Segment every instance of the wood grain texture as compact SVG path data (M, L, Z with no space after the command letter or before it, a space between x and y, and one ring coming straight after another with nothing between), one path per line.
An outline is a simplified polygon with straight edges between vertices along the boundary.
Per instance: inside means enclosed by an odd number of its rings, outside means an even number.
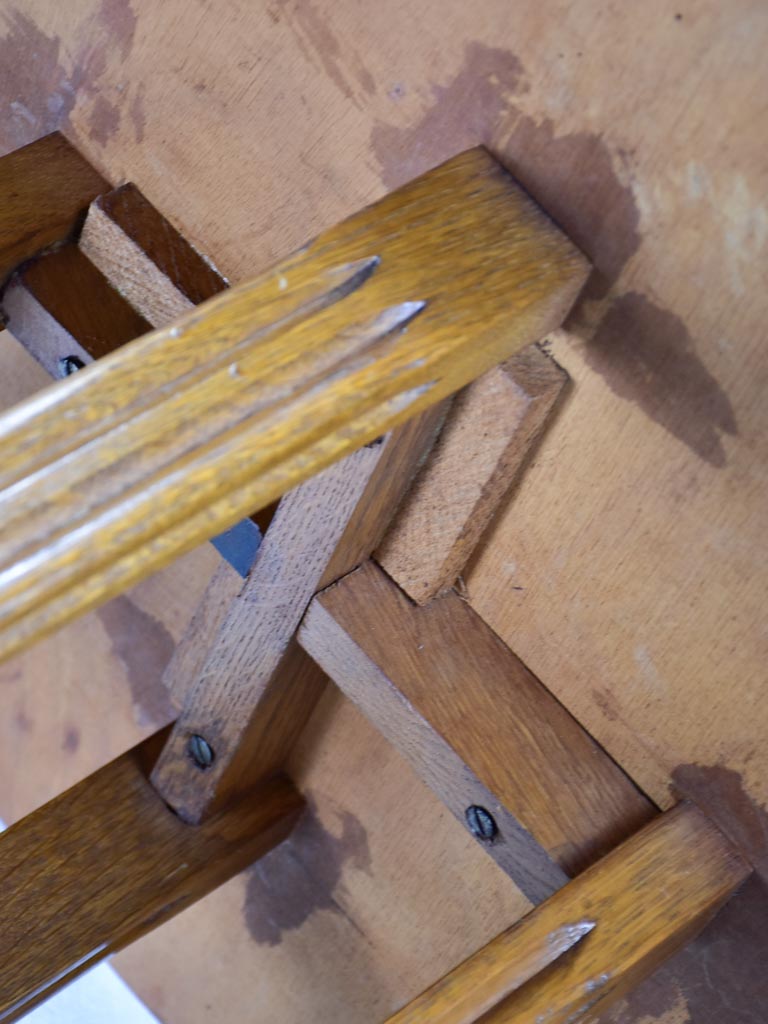
M72 146L60 133L54 133L0 158L0 285L17 265L50 245L72 237L79 228L91 199L109 187L103 178Z
M249 1020L259 1006L259 1024L284 1024L286 1019L325 1024L357 1024L382 1020L527 912L530 904L385 739L335 687L329 685L287 763L287 771L307 800L310 810L289 839L255 867L121 953L115 963L131 984L148 993L156 1013L203 1021L222 1007L230 1020Z
M11 827L0 839L0 875L5 883L0 934L3 968L0 984L0 1020L14 1021L79 973L188 906L266 853L288 835L304 803L288 780L278 778L253 791L247 799L198 830L187 827L164 805L148 782L147 772L162 740L159 735L140 745Z
M455 398L450 416L431 455L409 493L406 502L374 557L412 599L422 604L454 584L504 498L532 456L569 379L562 369L535 345L521 351L474 383Z
M0 654L6 655L125 588L333 462L443 398L561 321L585 279L586 261L483 149L470 150L322 236L314 245L255 282L230 290L169 327L139 339L7 414L0 423L2 510L6 523L0 568Z
M91 204L79 241L82 250L141 315L154 327L161 327L225 289L228 283L215 269L132 184L129 183L98 198Z
M497 820L499 835L487 849L533 900L558 879L550 872L542 882L535 869L529 879L525 874L537 861L531 837L570 875L582 870L651 818L655 809L581 727L455 592L416 608L373 562L367 564L314 599L299 633L300 642L325 671L398 748L461 821L472 803L487 807Z
M292 640L310 599L324 583L350 571L376 547L414 474L433 442L444 411L438 406L336 464L282 498L247 581L223 615L216 610L230 583L222 580L204 603L205 654L194 621L177 657L178 668L197 666L196 674L185 688L185 704L151 778L164 799L185 821L198 822L250 784L278 769L299 736L326 684L324 675ZM203 735L216 753L213 765L202 773L186 753L190 735Z
M80 149L114 181L130 178L235 282L267 267L322 229L464 146L484 140L596 261L604 295L582 304L574 332L551 347L575 383L567 408L548 433L506 516L502 508L486 542L481 571L466 580L474 606L656 801L668 803L670 776L677 765L724 765L757 811L768 804L768 703L761 698L767 657L762 630L766 592L765 485L768 429L764 218L768 178L761 127L768 84L766 8L761 0L608 6L593 0L561 10L502 2L346 4L322 0L285 4L190 5L183 3L24 0L22 19L9 7L3 24L2 145L8 150L48 129L51 97L65 102L62 122ZM345 908L356 922L388 913L373 981L343 937L355 930L330 911L274 949L255 946L241 927L239 888L210 922L225 953L212 979L204 940L177 917L171 938L135 950L131 979L167 1024L209 1024L208 997L213 994L218 1024L240 1024L258 1001L265 1024L318 1020L359 1024L376 1018L375 992L405 993L418 966L428 962L427 986L442 955L462 957L457 930L435 928L420 943L411 930L416 858L408 859L393 888L382 858L367 876L348 867L344 877ZM342 716L332 738L339 774L319 784L328 800L351 770L360 773L371 732ZM727 1021L728 987L746 989L746 957L709 999L690 999L696 1024ZM405 784L367 818L362 794L355 804L371 835L397 828L410 797ZM442 854L423 904L447 913L459 887ZM323 1004L285 1001L285 992L302 990L298 965L311 964ZM41 773L49 774L38 731L15 737L20 759L29 750ZM70 713L37 690L53 730L63 735ZM660 1011L636 1002L624 1019L645 1023ZM77 659L79 635L61 639L64 659ZM10 761L3 789L24 783ZM461 909L476 928L478 910L467 899ZM32 123L11 110L17 100L25 105ZM204 904L195 919L205 933Z
M410 1005L389 1019L388 1024L467 1024L482 1020L484 1024L573 1024L594 1019L594 1014L606 1009L700 930L751 872L748 865L713 824L693 806L683 804L661 816L513 927L458 967ZM593 924L593 928L550 970L553 943L563 946L563 931ZM524 986L538 959L541 972Z
M238 572L227 562L222 560L212 576L192 616L187 629L177 645L164 673L164 681L178 707L182 707L212 645L235 599L242 592L245 582Z
M84 366L147 332L151 325L140 316L74 243L70 243L25 265L12 277L0 301L10 329L14 335L54 378L66 377L61 360L74 355Z

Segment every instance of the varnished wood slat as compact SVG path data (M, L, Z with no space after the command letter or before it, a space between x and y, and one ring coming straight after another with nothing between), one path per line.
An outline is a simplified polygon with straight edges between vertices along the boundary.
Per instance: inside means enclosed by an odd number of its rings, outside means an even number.
M0 1021L14 1021L85 969L187 907L270 850L288 834L304 804L290 782L278 777L251 792L243 801L196 830L184 824L160 799L146 778L163 737L158 735L129 751L7 830L0 838L0 876L3 891L0 934Z
M444 414L439 405L388 434L380 441L351 454L285 496L280 503L244 587L223 613L219 596L206 595L202 619L192 623L172 667L175 673L196 669L194 677L182 685L165 676L177 698L183 687L185 703L151 778L163 797L185 820L197 822L259 778L278 770L301 732L326 684L324 673L292 640L309 601L320 587L355 568L378 543L421 461L432 444ZM203 735L215 753L214 763L202 772L189 757L187 749L191 735ZM218 579L214 588L229 594L232 580L227 575ZM198 627L207 625L211 630L200 637Z
M538 875L529 876L535 850L530 848L531 835L569 875L584 869L651 818L656 809L457 593L450 593L419 608L373 563L367 564L314 599L299 633L300 642L325 671L395 745L462 822L468 805L485 806L497 820L498 834L487 850L532 898L543 898Z
M534 344L484 375L456 397L445 429L375 557L391 577L418 603L424 603L454 584L493 517L499 505L534 452L569 379L563 370Z
M150 326L81 251L75 243L68 244L23 266L13 276L2 298L2 308L12 333L55 379L68 375L62 361L73 355L83 366L146 333Z
M353 217L257 281L232 290L193 311L174 326L141 338L6 414L0 421L0 509L5 525L0 563L0 654L6 655L123 589L356 448L441 399L553 327L563 317L587 275L584 258L484 150L470 150Z
M747 864L714 825L693 806L683 804L661 816L517 924L474 955L393 1017L387 1024L501 1024L580 1024L611 1005L695 935L751 872ZM564 947L573 931L583 935L552 968L552 945Z
M227 288L225 279L142 194L134 184L130 183L97 198L91 205L79 241L80 248L152 326L160 327Z
M97 171L58 133L54 133L0 158L0 285L17 265L46 247L71 237L80 227L89 202L110 187Z

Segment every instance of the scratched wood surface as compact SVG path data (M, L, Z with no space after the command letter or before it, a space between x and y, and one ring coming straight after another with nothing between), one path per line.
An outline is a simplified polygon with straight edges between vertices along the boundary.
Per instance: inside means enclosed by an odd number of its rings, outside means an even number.
M666 803L672 778L730 822L766 872L767 707L756 685L767 659L759 630L767 574L761 496L766 430L763 270L766 237L764 132L768 10L757 0L606 7L594 0L561 11L531 4L511 14L502 0L477 5L389 3L276 2L258 9L240 0L213 9L172 0L77 0L65 5L3 0L0 33L0 144L4 152L60 125L115 182L129 177L233 281L264 268L319 230L438 160L475 141L487 141L584 247L600 269L570 339L554 339L552 352L575 382L560 415L467 583L474 606L655 799ZM623 1020L720 1021L726 984L749 973L746 952L720 975L702 947L688 964L701 984L671 980L625 1010ZM146 967L146 991L172 1020L207 1021L204 947L163 984L160 932ZM41 792L64 766L40 758L23 776L8 758L0 795L34 786ZM105 721L116 754L132 742L132 705L112 682L116 711ZM763 1023L764 1010L740 982L731 993L744 1020ZM37 737L18 729L11 714L1 725L18 758ZM63 736L68 713L56 697L43 713L60 716L52 735ZM30 668L4 694L33 693ZM259 959L242 932L239 966ZM65 672L52 653L36 670ZM217 935L226 948L227 918L222 909ZM218 979L219 1010L233 987ZM113 678L122 670L99 641ZM140 950L135 950L131 976L141 980ZM72 674L75 648L61 642ZM88 649L88 676L101 670ZM184 993L178 1019L172 988Z

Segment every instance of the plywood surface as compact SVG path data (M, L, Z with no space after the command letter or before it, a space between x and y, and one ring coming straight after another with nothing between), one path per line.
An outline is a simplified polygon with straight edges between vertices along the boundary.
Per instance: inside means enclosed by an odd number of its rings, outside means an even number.
M594 259L599 270L567 337L552 339L552 352L574 380L573 389L527 476L467 578L470 602L656 801L667 803L673 780L733 822L758 864L766 865L768 707L759 694L766 660L763 607L766 578L764 491L766 471L765 248L768 232L764 151L768 10L759 0L645 5L510 5L499 0L473 5L276 0L266 5L98 0L29 0L22 6L4 0L0 8L0 147L6 151L60 125L114 182L129 177L233 281L257 271L333 222L443 158L478 141L486 141ZM668 988L652 1002L652 1021L716 1020L718 995L703 985ZM125 748L133 728L129 698L115 696L115 711L98 724ZM35 671L61 674L65 648L59 643ZM171 1017L174 1001L158 980L154 990ZM197 991L198 1019L217 1019ZM4 772L3 792L21 786L16 773ZM13 740L20 755L31 737L18 731ZM627 1020L651 1015L638 1004Z

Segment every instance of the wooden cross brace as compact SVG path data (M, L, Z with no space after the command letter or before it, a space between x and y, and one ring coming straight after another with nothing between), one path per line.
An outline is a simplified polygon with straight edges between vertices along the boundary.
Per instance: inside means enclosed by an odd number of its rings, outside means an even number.
M0 876L4 883L0 1020L14 1020L84 969L195 901L285 838L302 810L302 799L281 770L330 676L387 737L534 904L543 904L391 1019L398 1022L578 1022L615 999L696 932L750 872L740 855L697 809L686 804L662 815L453 588L498 506L523 471L563 392L567 377L535 344L561 324L587 276L588 262L485 150L469 150L332 229L255 281L232 288L131 185L113 191L60 136L51 136L0 160L2 309L12 331L60 382L0 418L0 654L5 657L117 593L214 534L240 572L222 562L165 676L182 710L170 730L143 743L15 825L0 840Z

